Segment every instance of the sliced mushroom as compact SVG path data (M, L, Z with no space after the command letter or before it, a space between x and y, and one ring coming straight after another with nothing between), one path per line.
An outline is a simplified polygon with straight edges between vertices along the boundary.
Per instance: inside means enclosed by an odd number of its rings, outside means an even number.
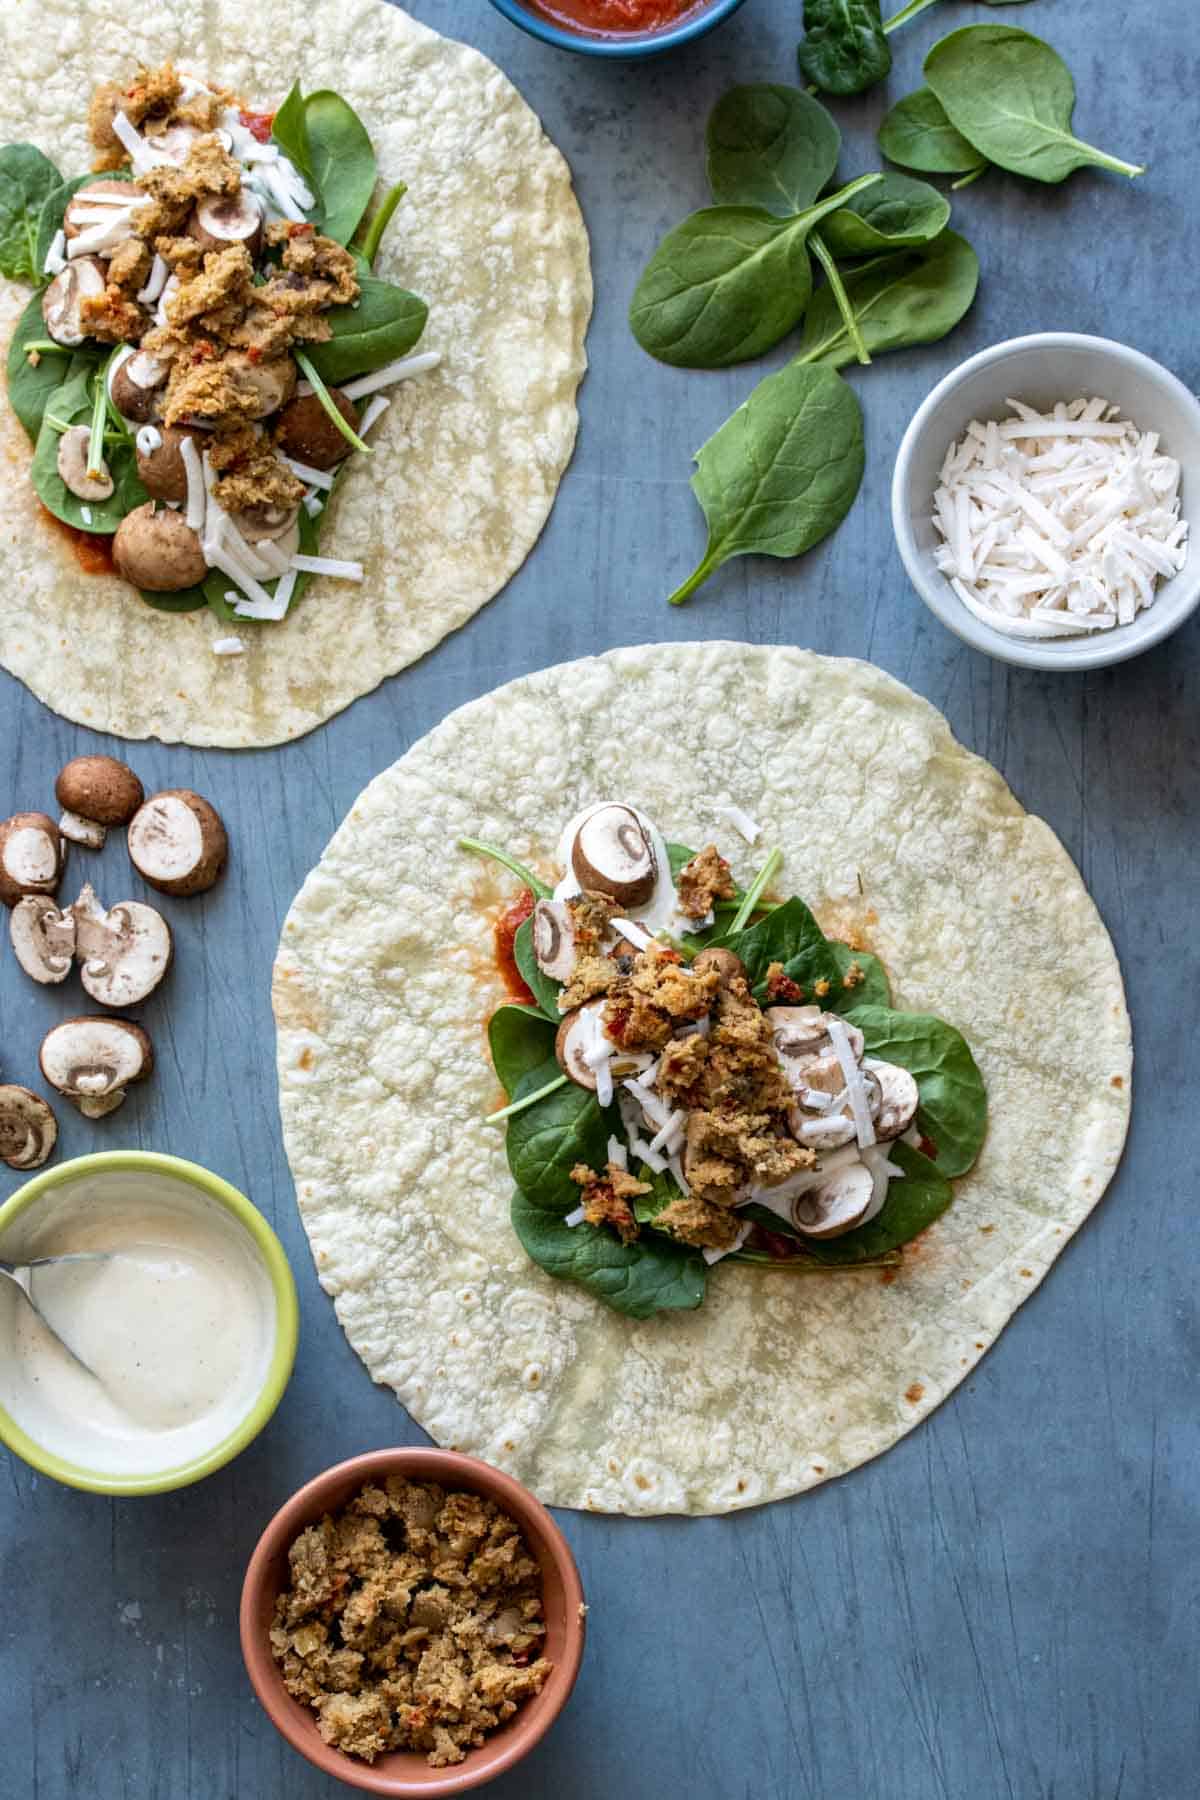
M789 1128L800 1143L815 1150L831 1150L850 1143L857 1135L852 1106L848 1100L835 1110L823 1101L826 1096L835 1097L845 1092L845 1076L836 1056L826 1055L804 1068L801 1085L797 1090L797 1104L789 1110ZM873 1116L880 1106L880 1087L872 1074L864 1073L863 1082L869 1108Z
M90 426L76 425L60 434L57 453L57 469L60 479L72 494L85 501L104 501L112 496L114 489L114 482L107 465L101 456L98 474L90 474L88 469L91 441Z
M72 1099L86 1117L99 1119L122 1105L127 1087L149 1075L153 1066L153 1052L149 1037L139 1026L127 1020L102 1017L78 1017L60 1023L48 1033L42 1043L39 1061L44 1078L58 1091Z
M875 1183L871 1170L860 1161L830 1172L828 1179L819 1186L811 1187L794 1199L792 1206L793 1223L798 1231L811 1238L824 1239L840 1236L861 1223L873 1200Z
M42 296L41 311L48 334L57 344L73 348L83 343L88 334L82 322L80 308L84 297L98 297L105 292L107 281L102 263L95 257L79 257L48 284Z
M181 789L157 793L138 810L128 827L128 851L134 866L149 884L166 893L188 896L207 890L215 883L227 859L228 841L221 819L209 802L191 790Z
M875 1135L878 1141L892 1140L902 1135L913 1122L919 1105L919 1089L916 1081L909 1071L895 1064L872 1058L864 1058L863 1066L864 1073L874 1080L879 1092L879 1107L872 1106Z
M0 825L0 901L13 908L25 894L53 894L58 889L67 854L55 822L42 812L25 812L14 815Z
M578 828L572 846L571 857L574 874L584 889L606 895L623 906L638 906L651 899L658 877L657 859L650 839L636 815L628 806L607 803L589 814Z
M107 828L103 825L85 818L69 809L64 809L58 820L60 836L88 849L99 850L103 848L107 837Z
M46 985L61 983L71 971L75 949L75 927L69 908L64 913L50 896L38 894L25 897L13 909L10 920L10 935L15 956L23 970L35 980Z
M230 353L225 357L223 369L238 383L252 392L256 398L252 418L261 419L276 412L288 402L295 390L298 378L297 366L289 355L266 362L253 362L247 353Z
M561 1069L575 1084L594 1092L597 1087L596 1071L586 1061L587 1054L595 1045L597 1037L597 1023L604 1001L597 1001L569 1012L563 1019L558 1029L555 1044L555 1055Z
M214 196L201 200L194 209L186 228L187 234L207 252L221 251L238 244L244 245L251 257L256 257L261 246L263 226L263 212L253 194L244 188L231 196Z
M694 973L701 974L716 972L723 986L736 978L745 979L746 973L745 966L737 955L729 950L718 947L701 950L691 965Z
M123 417L137 424L146 424L158 416L163 386L169 372L169 366L144 351L138 351L120 363L111 379L110 392L114 404Z
M294 396L281 411L274 427L275 442L283 453L307 465L323 470L332 469L347 456L353 446L338 429L315 395ZM357 415L353 405L337 387L330 387L328 392L342 418L353 430L357 425Z
M231 521L242 537L252 544L271 540L282 544L297 525L299 507L284 507L272 505L260 505L230 515Z
M60 805L87 821L94 821L104 826L122 825L130 819L144 800L144 791L141 781L129 766L112 757L104 755L85 755L71 759L60 771L55 783L55 795Z
M29 1170L40 1166L49 1158L57 1141L58 1127L54 1113L46 1101L24 1086L3 1083L0 1087L0 1159L16 1170Z
M208 565L204 557L198 534L188 526L182 513L159 507L151 500L128 513L118 527L113 539L112 554L117 572L133 586L153 592L175 592L200 584L208 575Z
M100 221L88 215L102 212L118 217L123 209L120 205L97 205L97 197L109 196L131 207L145 199L145 192L129 182L110 178L98 178L77 189L66 206L63 217L64 236L69 243Z
M565 983L571 979L577 960L574 919L566 902L542 899L535 906L532 917L531 933L534 956L543 973L552 978Z
M808 1072L814 1064L830 1059L836 1065L830 1044L828 1024L832 1015L815 1005L769 1007L764 1015L771 1030L776 1054L794 1089L811 1083ZM855 1060L861 1060L865 1049L865 1040L861 1031L847 1020L843 1021Z
M75 922L76 954L81 966L81 981L86 992L101 1004L113 1007L132 1007L144 1000L161 982L172 960L172 937L168 924L156 910L139 901L123 901L106 912L89 883L69 910Z
M199 128L182 122L174 122L155 134L148 132L146 141L151 148L175 166L182 167L186 162L193 146L202 134Z
M187 438L195 439L200 435L197 431L181 426L164 426L159 431L159 444L151 451L137 450L137 466L139 478L148 493L158 500L183 502L188 496L188 479L181 446Z

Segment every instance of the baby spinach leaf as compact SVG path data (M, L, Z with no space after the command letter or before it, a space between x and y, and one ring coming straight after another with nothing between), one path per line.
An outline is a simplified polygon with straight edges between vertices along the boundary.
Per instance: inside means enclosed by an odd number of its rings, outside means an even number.
M32 442L36 444L47 400L64 382L81 353L40 352L36 363L30 362L24 346L31 341L46 341L46 328L41 309L41 293L32 297L20 316L7 353L6 374L8 398L18 419ZM86 353L82 359L98 365L100 357L98 353Z
M925 173L968 174L987 168L987 160L950 122L941 103L930 88L923 87L899 101L884 118L877 135L881 150L891 161Z
M42 279L41 265L37 258L39 216L46 197L62 183L56 166L36 147L27 143L14 143L0 148L0 274L11 279L38 282Z
M127 513L150 498L138 477L135 451L126 441L105 447L105 459L114 481L114 491L107 500L83 501L66 487L58 473L57 462L60 434L45 415L69 425L90 423L92 408L92 380L99 371L99 363L72 374L48 396L30 470L31 480L39 499L53 515L79 530L111 536Z
M840 986L841 971L830 945L808 906L797 897L792 897L750 927L722 938L721 944L739 957L744 965L750 985L760 1003L765 999L765 984L769 966L777 961L783 965L785 975L805 989L805 999L811 1001L813 984L821 979Z
M186 591L201 594L205 605L223 622L242 628L269 628L273 621L246 619L236 612L237 601L230 602L226 594L237 591L231 587L229 579L218 570L213 570L199 589ZM350 464L348 460L340 464L334 476L334 487L324 494L325 504L314 517L302 506L298 514L299 546L303 554L312 555L319 554L321 530L328 515L331 501ZM294 583L287 613L298 603L313 578L308 571L300 571ZM262 583L268 593L274 595L278 586L278 580L267 580ZM189 606L172 608L166 610L194 610Z
M903 1066L916 1078L922 1099L917 1116L918 1129L935 1145L934 1160L939 1171L950 1178L962 1175L973 1165L983 1144L987 1123L987 1098L983 1080L965 1039L952 1026L934 1016L909 1013L873 1006L858 1005L846 1015L864 1033L867 1054Z
M930 244L876 258L844 273L845 288L867 347L877 353L935 341L945 336L961 319L975 299L979 272L978 260L970 244L949 229ZM841 367L855 358L845 322L828 288L820 288L806 316L796 364Z
M519 1189L511 1202L511 1223L526 1253L550 1275L572 1281L616 1311L641 1320L662 1311L694 1309L704 1301L708 1270L699 1251L675 1243L663 1233L645 1233L631 1244L622 1244L612 1231L584 1223L567 1228L560 1213L540 1207Z
M1144 173L1142 166L1125 162L1074 137L1071 126L1076 94L1069 68L1048 43L1019 28L999 25L978 25L960 28L936 44L925 59L924 76L954 126L992 163L1040 181L1057 184L1081 166L1094 165L1131 177Z
M890 983L883 962L871 953L855 949L836 940L829 940L829 948L838 966L840 979L820 1002L827 1010L844 1013L863 1005L890 1007L891 999ZM863 978L848 989L844 984L844 978L854 964Z
M790 217L814 203L835 172L841 140L837 125L821 103L797 88L772 84L750 84L731 88L715 106L707 125L707 173L716 204L758 207L780 217Z
M506 1150L511 1173L526 1197L539 1207L564 1213L573 1209L580 1199L580 1188L570 1180L570 1170L580 1162L601 1170L607 1161L607 1141L612 1127L593 1094L571 1082L509 1120L506 1133ZM562 1074L552 1054L539 1066L519 1079L514 1100L530 1094Z
M525 1075L547 1066L554 1055L554 1027L539 1010L521 1005L507 1004L497 1009L490 1019L488 1027L489 1048L495 1073L511 1100L519 1082Z
M376 160L370 137L354 109L336 92L326 89L312 93L304 100L304 123L311 174L319 199L322 231L342 244L347 244L355 232L372 197L376 178Z
M750 359L764 352L797 325L808 303L813 282L806 238L815 225L881 176L869 174L789 219L781 219L758 207L722 206L700 210L668 233L644 271L631 301L630 322L641 347L665 363L690 367L719 367Z
M296 168L310 187L315 188L316 182L311 163L305 115L305 103L299 83L295 82L281 105L276 111L272 122L271 137Z
M893 62L881 19L880 0L805 0L803 17L805 36L798 53L800 67L807 80L825 92L843 96L859 94L887 77Z
M760 382L742 405L699 450L691 483L708 523L708 545L698 567L670 598L679 605L716 569L733 556L755 553L781 557L800 555L835 528L852 505L862 479L865 455L861 408L852 390L830 369L809 369L796 361Z
M927 183L902 174L886 173L876 185L830 216L820 229L820 235L833 254L843 257L870 256L931 241L943 231L949 220L951 208L944 195Z
M36 280L42 281L45 262L55 235L62 226L67 205L79 188L96 179L95 174L87 173L58 183L45 197L38 214L35 258ZM126 171L113 171L105 179L126 179Z
M341 384L355 376L370 373L411 350L423 333L428 313L427 304L417 296L374 277L362 277L359 303L351 306L334 307L324 315L333 331L330 339L307 347L307 354L323 380L330 384Z
M954 1197L951 1183L931 1160L901 1141L887 1145L889 1157L905 1170L904 1178L892 1179L882 1211L874 1220L839 1238L824 1241L805 1239L805 1249L825 1265L851 1265L877 1258L911 1241L946 1210Z
M513 950L518 971L535 998L540 1011L557 1026L563 1016L557 1004L562 985L542 971L534 955L532 937L532 917L523 922L515 935Z
M209 604L203 584L188 589L171 592L152 592L148 590L138 590L139 596L151 609L172 613L186 613L204 609Z

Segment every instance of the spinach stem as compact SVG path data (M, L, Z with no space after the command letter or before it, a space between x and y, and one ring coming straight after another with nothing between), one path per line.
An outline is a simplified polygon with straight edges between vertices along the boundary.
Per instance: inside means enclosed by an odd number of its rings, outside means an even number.
M727 938L744 929L754 912L763 892L783 865L783 853L777 848L771 851L762 868L746 892L725 936Z
M372 454L371 450L346 421L333 400L325 384L307 355L293 346L292 355L312 387L314 394L322 408L344 438L355 448L363 454Z
M663 943L669 948L674 951L687 963L691 963L695 958L698 952L691 949L680 940L664 929L655 933L655 940Z
M985 161L974 169L963 175L951 183L951 191L959 191L969 186L986 173L991 165Z
M361 246L361 253L368 265L372 267L378 253L382 237L400 201L407 191L407 183L401 181L386 193L378 209L371 220Z
M819 231L812 233L811 242L813 251L824 272L831 291L835 298L858 362L865 367L871 364L871 358L860 329L858 321L844 286L835 260Z
M776 1258L762 1252L740 1250L729 1253L729 1260L801 1274L844 1274L898 1266L903 1260L898 1252L888 1252L877 1258L867 1259L852 1263L824 1263L802 1254L789 1258Z
M522 884L533 892L536 898L542 899L552 897L553 890L543 882L524 865L506 852L482 841L469 837L460 837L457 841L458 847L496 862L509 870Z
M105 426L108 408L107 379L108 358L96 371L91 420L89 432L86 474L93 478L102 475Z
M902 7L900 11L882 23L882 29L885 34L890 34L935 4L938 0L908 0L908 4Z
M682 605L720 564L720 558L709 553L686 580L669 596L669 605Z
M484 1123L497 1124L524 1110L566 1084L569 1078L565 1074L561 1074L534 1092L498 1111L485 1116Z
M31 353L45 354L53 353L70 357L74 352L70 349L51 340L45 340L28 340L22 347L22 351L27 357Z

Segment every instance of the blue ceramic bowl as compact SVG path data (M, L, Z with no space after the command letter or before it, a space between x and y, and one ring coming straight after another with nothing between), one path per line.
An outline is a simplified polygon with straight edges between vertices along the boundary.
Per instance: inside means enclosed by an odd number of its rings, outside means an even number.
M491 4L512 23L545 43L580 54L604 58L634 60L659 55L698 39L737 11L744 0L708 0L708 4L683 19L676 25L643 35L625 34L609 37L592 36L563 28L533 10L522 0L491 0Z

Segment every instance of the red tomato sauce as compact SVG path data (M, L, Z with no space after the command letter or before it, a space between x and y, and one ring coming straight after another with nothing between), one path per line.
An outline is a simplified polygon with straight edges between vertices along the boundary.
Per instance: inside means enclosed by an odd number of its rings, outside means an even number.
M595 36L650 33L664 29L701 10L707 0L528 0L530 10L567 29Z
M524 981L516 964L514 950L515 937L520 927L532 913L534 906L534 894L528 889L524 889L518 898L500 913L493 928L496 962L506 987L514 1001L524 1004L534 1004L534 996Z
M110 574L114 572L111 535L92 533L74 527L59 519L42 506L41 511L45 519L71 544L81 570L87 574Z
M241 110L239 114L240 122L258 142L264 144L270 141L274 112L264 112L258 113Z

